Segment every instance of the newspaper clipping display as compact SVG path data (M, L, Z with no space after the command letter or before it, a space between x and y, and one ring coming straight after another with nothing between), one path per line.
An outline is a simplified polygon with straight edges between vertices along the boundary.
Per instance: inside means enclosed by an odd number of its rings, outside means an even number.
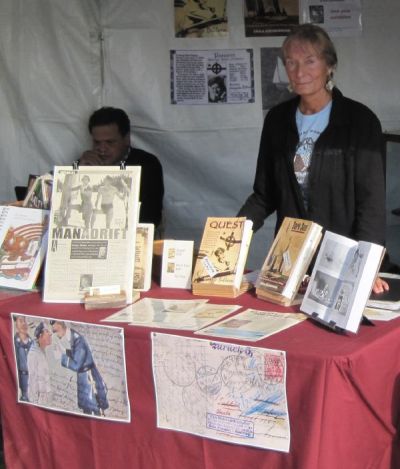
M228 33L228 26L226 10L226 6L227 0L174 0L175 32L175 37L183 38L225 37Z
M285 452L289 452L290 438L290 430L286 391L286 352L281 351L229 343L157 333L152 332L152 345L153 374L155 383L158 427L185 432L222 441Z
M255 102L254 77L253 49L224 49L222 50L174 50L170 51L171 67L171 103L189 105L214 104L238 104Z
M11 313L13 330L12 331L16 368L18 380L17 387L17 398L19 403L29 404L53 410L108 420L130 422L130 408L127 387L123 328L106 326L26 315L19 313Z
M82 302L88 287L95 287L119 284L126 293L128 303L132 301L132 294L138 202L141 167L132 166L122 169L116 166L85 166L77 170L67 167L55 167L47 256L45 273L44 302Z

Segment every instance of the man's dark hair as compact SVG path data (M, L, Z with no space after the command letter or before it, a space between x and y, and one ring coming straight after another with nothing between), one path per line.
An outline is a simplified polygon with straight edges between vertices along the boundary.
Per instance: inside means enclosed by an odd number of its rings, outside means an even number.
M94 112L89 118L88 127L90 133L92 133L93 127L108 125L112 124L116 124L122 137L125 137L130 131L130 121L128 116L124 110L118 108L110 107L102 107Z

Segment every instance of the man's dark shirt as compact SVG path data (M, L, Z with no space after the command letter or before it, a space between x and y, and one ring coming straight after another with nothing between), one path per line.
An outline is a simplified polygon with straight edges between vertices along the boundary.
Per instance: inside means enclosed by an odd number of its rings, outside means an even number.
M140 208L140 214L139 221L142 223L153 223L156 227L160 224L162 217L162 211L164 191L163 174L162 167L157 157L143 150L135 148L131 148L127 158L125 162L127 166L141 166L141 179L139 199L141 203Z

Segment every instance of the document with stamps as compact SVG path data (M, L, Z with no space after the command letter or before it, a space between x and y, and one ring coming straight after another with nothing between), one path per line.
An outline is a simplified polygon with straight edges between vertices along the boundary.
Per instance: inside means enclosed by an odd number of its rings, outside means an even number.
M54 174L44 289L44 302L82 302L89 287L98 287L118 284L126 294L128 304L132 301L132 288L134 281L134 262L140 176L141 167L131 166L121 169L117 166L84 166L78 169L56 166Z
M12 330L17 380L17 403L32 405L61 412L76 414L82 416L114 421L130 422L130 408L127 385L124 339L123 328L93 324L27 315L20 313L11 313Z
M213 336L222 337L251 341L257 341L300 323L308 317L301 313L294 313L274 312L251 309L248 309L232 317L216 323L211 326L196 332L198 334Z
M286 356L284 351L274 350L208 340L156 333L152 332L152 362L156 396L157 418L157 427L190 433L196 435L226 442L285 452L289 452L290 440L290 430L286 390Z

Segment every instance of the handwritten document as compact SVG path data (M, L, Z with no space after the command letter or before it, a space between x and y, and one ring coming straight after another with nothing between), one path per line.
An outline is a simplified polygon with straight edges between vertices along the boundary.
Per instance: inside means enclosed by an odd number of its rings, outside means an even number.
M290 443L290 431L286 392L286 356L284 351L272 350L222 342L157 333L152 332L152 349L153 371L156 392L157 420L158 427L185 432L222 441L280 451L288 452Z

